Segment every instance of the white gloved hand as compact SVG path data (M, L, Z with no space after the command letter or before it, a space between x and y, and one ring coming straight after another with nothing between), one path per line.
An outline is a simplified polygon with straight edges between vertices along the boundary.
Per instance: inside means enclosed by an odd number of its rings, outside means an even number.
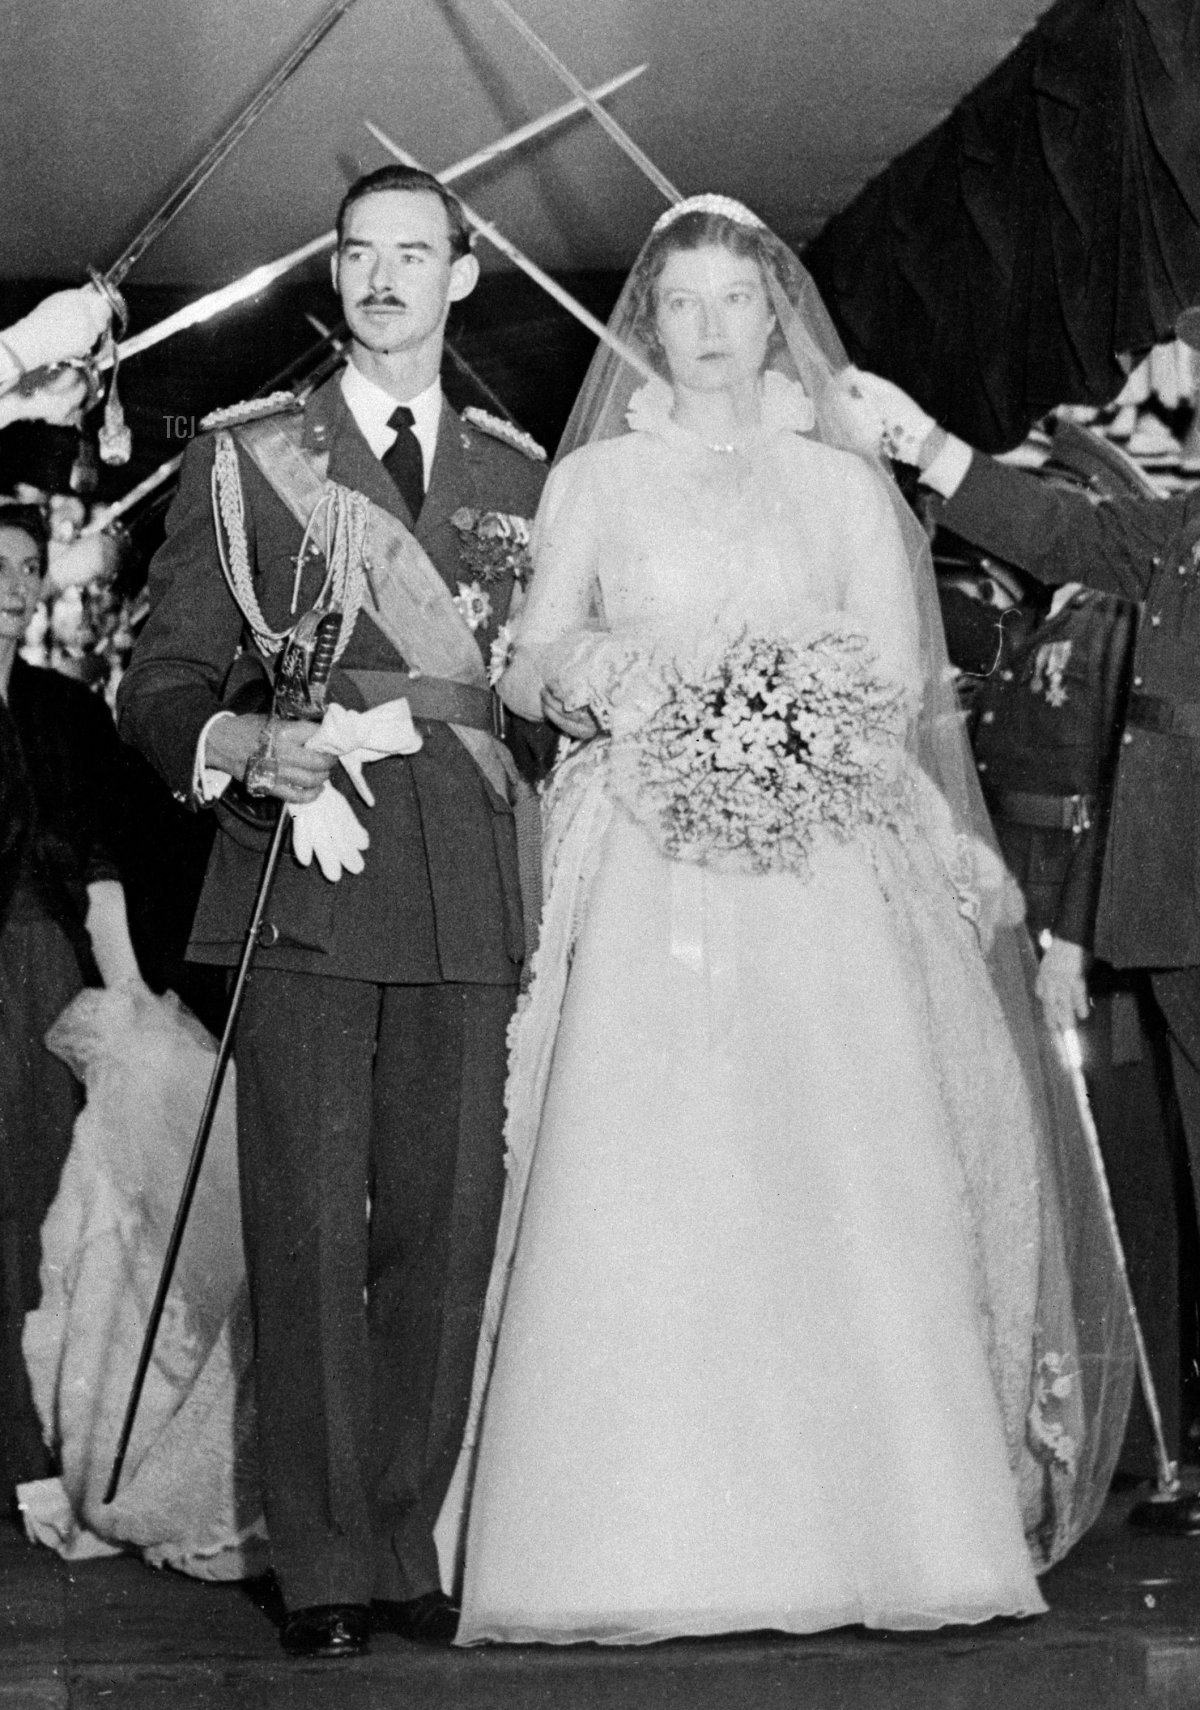
M112 318L112 308L106 296L92 285L56 292L47 297L22 319L0 334L3 341L27 373L54 363L86 356L108 329Z
M344 871L359 875L364 869L363 852L369 847L370 837L345 798L327 780L315 802L288 805L293 822L292 830L293 852L302 866L309 866L314 856L325 878L332 882L338 881Z
M375 798L364 777L363 765L389 755L414 753L422 747L422 740L413 723L407 700L402 698L380 705L366 712L356 712L335 704L328 707L321 724L308 746L338 756L361 799L369 806L374 806Z
M938 424L898 386L871 373L848 367L838 377L839 398L844 416L859 435L862 448L914 466L918 464L921 447Z
M45 384L31 390L15 389L4 391L0 399L0 427L19 419L44 420L54 425L67 425L87 403L88 387L85 376L75 369L66 369L50 377Z

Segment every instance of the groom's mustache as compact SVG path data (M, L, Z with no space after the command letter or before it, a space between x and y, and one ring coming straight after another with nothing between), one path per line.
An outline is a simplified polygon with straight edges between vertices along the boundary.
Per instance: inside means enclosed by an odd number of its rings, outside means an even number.
M358 303L359 307L390 307L405 308L406 304L400 299L390 294L374 294L361 298Z

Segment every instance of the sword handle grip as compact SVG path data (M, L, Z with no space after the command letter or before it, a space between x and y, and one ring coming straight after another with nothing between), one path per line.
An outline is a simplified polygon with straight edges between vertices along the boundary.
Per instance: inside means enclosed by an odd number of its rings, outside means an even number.
M317 623L316 635L310 668L310 685L314 687L324 687L328 684L342 627L343 618L341 612L331 611L324 614Z
M340 612L314 610L303 616L296 625L282 651L276 669L272 717L288 720L319 721L324 714L325 692L332 669L343 620Z

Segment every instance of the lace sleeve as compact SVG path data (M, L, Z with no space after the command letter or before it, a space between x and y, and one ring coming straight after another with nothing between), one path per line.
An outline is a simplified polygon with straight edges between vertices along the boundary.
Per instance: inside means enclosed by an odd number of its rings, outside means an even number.
M512 649L509 662L497 685L500 696L511 709L526 718L542 718L542 690L572 643L598 629L598 573L602 535L600 508L589 454L585 451L570 456L551 471L535 520L531 544L534 571L524 605L512 629Z

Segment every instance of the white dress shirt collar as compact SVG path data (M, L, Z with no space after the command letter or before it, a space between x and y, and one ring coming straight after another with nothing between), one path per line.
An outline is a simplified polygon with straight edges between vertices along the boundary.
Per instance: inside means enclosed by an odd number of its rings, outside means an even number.
M376 457L382 458L395 441L396 432L388 423L399 401L369 378L351 360L343 370L340 382L343 398ZM441 379L436 379L428 388L406 402L414 417L413 431L422 449L425 486L428 490L436 448L442 401Z

